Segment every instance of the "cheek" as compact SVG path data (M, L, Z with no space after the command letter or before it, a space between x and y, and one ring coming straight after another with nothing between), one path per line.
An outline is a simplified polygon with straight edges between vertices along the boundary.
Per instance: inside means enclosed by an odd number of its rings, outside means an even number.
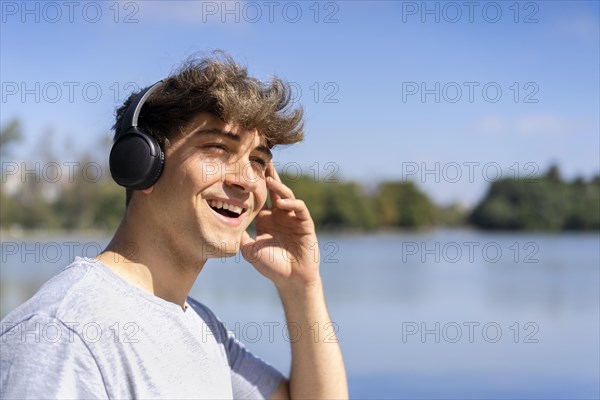
M189 187L192 192L196 193L207 188L221 180L221 172L219 163L215 162L200 160L192 160L183 165L183 179L186 186Z
M190 163L190 173L193 177L195 182L200 185L205 184L219 180L220 176L220 167L219 163L212 161L200 160L194 163Z
M258 184L259 186L256 192L257 209L260 210L264 205L266 203L268 190L267 191L266 183L264 180L260 180L262 181Z

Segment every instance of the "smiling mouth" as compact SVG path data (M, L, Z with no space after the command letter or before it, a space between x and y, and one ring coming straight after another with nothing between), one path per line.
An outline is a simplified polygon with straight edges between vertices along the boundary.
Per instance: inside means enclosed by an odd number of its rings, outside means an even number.
M228 218L238 218L245 212L244 208L231 204L217 200L207 200L208 203L212 210L216 211L215 212Z

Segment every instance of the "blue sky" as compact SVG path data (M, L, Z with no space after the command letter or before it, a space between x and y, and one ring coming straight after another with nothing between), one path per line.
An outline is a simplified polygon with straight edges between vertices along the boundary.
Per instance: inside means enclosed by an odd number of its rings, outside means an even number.
M128 2L34 2L2 1L1 43L2 125L18 116L28 137L17 151L17 157L30 160L35 143L52 130L57 154L66 159L78 152L95 148L110 132L114 110L135 84L145 86L164 77L189 55L218 48L228 51L261 80L276 74L293 82L307 118L307 141L275 152L276 159L292 173L299 168L321 180L332 174L342 179L358 180L370 188L385 179L413 179L438 203L460 202L469 206L478 200L499 170L503 176L522 176L546 170L551 163L557 163L566 177L595 175L600 171L599 30L600 9L598 1L482 2L322 1L294 2L152 1Z

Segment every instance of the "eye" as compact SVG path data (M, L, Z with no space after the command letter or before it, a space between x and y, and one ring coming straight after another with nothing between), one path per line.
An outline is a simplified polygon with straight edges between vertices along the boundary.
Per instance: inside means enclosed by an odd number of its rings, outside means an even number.
M204 145L200 148L213 152L220 153L225 152L229 152L229 149L225 145L218 143L212 143Z
M251 162L261 170L263 171L266 170L267 164L267 162L263 159L259 157L255 157L251 159Z

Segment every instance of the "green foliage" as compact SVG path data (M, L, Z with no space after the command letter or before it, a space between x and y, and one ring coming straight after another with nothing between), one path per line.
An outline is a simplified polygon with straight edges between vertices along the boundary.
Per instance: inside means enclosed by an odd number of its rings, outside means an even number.
M118 226L125 211L125 190L109 180L102 182L96 187L97 191L96 195L97 197L95 210L93 220L93 224L96 228L108 230L113 230Z
M436 211L435 207L426 195L419 190L413 182L387 182L380 185L378 193L375 197L375 201L378 218L379 226L390 227L415 228L434 224L436 217Z
M19 121L15 119L11 121L8 125L0 130L0 154L3 158L8 155L10 151L10 146L22 140L23 137Z
M59 222L52 211L51 206L44 199L44 195L42 190L42 186L33 179L29 181L24 182L22 189L15 196L8 196L3 191L2 195L1 220L2 227L8 227L14 224L20 225L23 229L31 229L38 228L53 229L59 226Z
M309 177L302 176L300 177L291 177L284 174L280 174L283 183L292 189L296 197L302 199L307 205L316 226L320 226L325 218L327 210L325 198L326 198L325 190L327 184L317 182Z
M318 182L308 176L298 177L289 177L282 174L282 181L293 190L297 198L303 199L306 203L317 227L325 229L353 229L368 230L380 227L407 228L411 229L434 224L436 219L436 209L428 197L419 190L413 182L388 182L381 185L377 193L373 196L368 196L362 187L356 183L328 182Z
M485 229L518 230L536 230L555 231L569 229L583 230L600 229L600 180L596 178L587 184L582 179L578 179L571 183L562 181L558 167L552 166L544 176L532 181L520 181L509 179L504 179L493 182L486 196L475 208L470 216L469 221L476 226Z
M114 230L118 225L124 212L125 196L124 189L118 186L113 182L106 179L95 182L79 178L71 185L64 188L59 197L53 204L53 209L56 214L61 216L62 228L70 230L77 229L87 229L91 228L98 229Z
M318 182L308 176L294 177L282 175L282 181L294 191L296 197L305 201L316 226L328 229L373 229L376 223L372 202L357 183Z
M360 186L355 183L333 183L326 187L325 208L326 212L322 222L323 228L335 228L333 229L346 228L371 229L375 227L376 222L376 218L372 203Z
M454 227L462 226L466 223L467 217L467 212L463 207L458 204L451 204L451 205L437 208L436 218L437 224L445 226Z
M114 230L118 225L124 211L125 195L124 190L108 179L93 182L78 178L74 181L62 184L45 182L37 177L28 176L15 194L8 195L4 189L0 189L0 225L3 229L18 226L24 229L61 229L65 230L84 229L99 229ZM51 194L56 190L58 194Z
M570 190L568 196L569 212L566 217L563 226L564 229L573 230L600 230L600 174L588 183L577 180L570 185Z

